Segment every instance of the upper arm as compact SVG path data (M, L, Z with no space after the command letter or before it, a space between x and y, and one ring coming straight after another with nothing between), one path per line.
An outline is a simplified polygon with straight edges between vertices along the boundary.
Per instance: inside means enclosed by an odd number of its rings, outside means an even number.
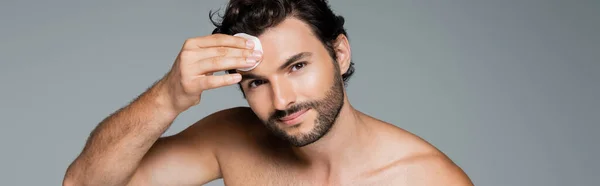
M210 146L194 146L179 136L172 136L159 139L144 157L141 161L136 171L132 177L129 185L181 185L199 185L219 177L219 167Z
M224 122L230 121L222 117L230 111L224 110L213 114L204 118L176 135L161 138L157 140L144 157L131 179L129 185L201 185L221 177L221 174L216 155L217 144L223 131Z

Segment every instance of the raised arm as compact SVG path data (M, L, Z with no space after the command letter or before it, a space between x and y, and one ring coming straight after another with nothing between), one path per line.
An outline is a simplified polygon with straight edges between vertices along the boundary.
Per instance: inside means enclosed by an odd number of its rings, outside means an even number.
M203 91L237 83L241 80L240 74L230 74L214 77L212 73L225 70L250 67L261 57L253 54L251 41L238 37L217 34L186 40L180 52L169 73L129 104L113 113L101 122L91 133L83 150L67 169L64 180L62 185L164 185L165 181L176 181L188 183L200 182L214 177L219 173L215 168L216 162L210 150L190 151L188 137L183 134L164 138L160 137L180 113L195 105L199 104L200 96ZM192 172L185 173L189 165L183 166L164 166L189 163L191 162L205 166ZM193 175L197 178L187 179L186 174ZM190 158L191 153L201 157ZM203 122L213 122L208 119Z

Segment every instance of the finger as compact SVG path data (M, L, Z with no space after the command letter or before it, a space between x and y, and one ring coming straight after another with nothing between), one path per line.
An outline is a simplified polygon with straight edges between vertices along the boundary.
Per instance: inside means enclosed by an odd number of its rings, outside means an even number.
M209 47L211 48L197 49L195 50L199 51L195 54L199 59L215 57L219 56L226 57L246 57L253 56L260 57L262 54L262 52L249 49L242 49L227 47Z
M232 74L228 74L216 76L202 76L195 79L193 83L199 85L202 90L208 90L226 86L232 85L237 83L241 81L241 75L238 73L234 73Z
M227 47L212 47L210 48L204 48L188 49L181 51L180 57L184 63L209 58L221 56L222 57L248 57L252 56L257 57L262 57L262 51L256 51L248 49L242 49Z
M260 59L259 57L223 57L219 56L200 60L189 64L188 68L193 70L192 74L195 75L204 75L204 74L234 69L245 68L253 67Z
M254 43L250 40L240 37L230 35L222 34L214 34L200 37L191 38L185 41L184 46L185 49L200 48L214 47L221 46L227 47L242 48L251 49L254 47Z

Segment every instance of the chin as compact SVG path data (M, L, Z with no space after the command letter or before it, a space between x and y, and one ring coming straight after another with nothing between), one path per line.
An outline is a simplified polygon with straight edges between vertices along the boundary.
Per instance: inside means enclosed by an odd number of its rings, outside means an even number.
M319 128L315 122L303 122L296 125L288 127L284 130L285 134L284 139L292 145L298 147L302 147L313 143L317 141L323 137L328 131L328 129ZM312 121L314 120L309 120Z
M279 127L280 130L285 131L285 132L288 136L292 136L295 137L304 135L308 134L312 131L314 127L314 123L312 122L303 121L295 124L289 125L288 125L281 123Z
M336 120L337 114L319 114L314 111L309 111L302 119L294 124L279 122L268 122L267 125L268 128L274 135L296 147L301 147L306 146L315 142L319 140L329 132ZM321 111L323 113L327 112Z

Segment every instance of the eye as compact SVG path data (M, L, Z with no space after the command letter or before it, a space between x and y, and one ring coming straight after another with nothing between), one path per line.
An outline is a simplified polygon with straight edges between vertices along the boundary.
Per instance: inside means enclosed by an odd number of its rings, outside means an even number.
M253 88L258 86L264 83L266 83L262 80L254 80L252 81L247 85L251 88Z
M301 62L294 64L292 67L292 71L295 71L300 69L304 67L305 67L306 63L307 62Z

